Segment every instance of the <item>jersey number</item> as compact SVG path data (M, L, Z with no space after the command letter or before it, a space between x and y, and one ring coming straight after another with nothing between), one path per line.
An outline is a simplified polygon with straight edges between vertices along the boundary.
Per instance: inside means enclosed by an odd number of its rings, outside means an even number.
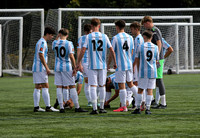
M124 48L127 52L129 48L126 40L123 45L123 50Z
M57 57L59 57L60 54L61 57L65 57L66 53L66 51L65 47L61 47L59 51L58 47L55 47L57 53Z
M153 56L152 51L148 50L146 53L147 59L147 61L151 61L152 57Z
M97 48L97 51L103 51L103 46L102 48L103 44L103 41L102 40L98 40L98 44L99 44ZM96 51L96 41L94 40L92 40L93 47L93 51Z

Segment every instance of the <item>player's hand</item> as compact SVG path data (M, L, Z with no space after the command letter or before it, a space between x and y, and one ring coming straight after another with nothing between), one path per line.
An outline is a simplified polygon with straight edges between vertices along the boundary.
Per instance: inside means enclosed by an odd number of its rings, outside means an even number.
M84 70L82 65L79 66L79 71L83 73L83 69Z
M156 61L157 68L161 67L160 66L160 62L158 61Z
M77 71L75 70L77 69L73 69L73 71L72 76L76 76Z
M117 68L117 64L114 64L113 67L115 70Z
M109 72L110 67L111 66L107 65L107 69Z
M46 69L47 75L49 75L51 73L49 68Z

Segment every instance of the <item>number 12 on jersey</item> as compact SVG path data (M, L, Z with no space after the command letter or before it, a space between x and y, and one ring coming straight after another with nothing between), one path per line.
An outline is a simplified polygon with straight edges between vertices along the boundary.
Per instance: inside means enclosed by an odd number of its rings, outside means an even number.
M92 45L93 45L93 51L96 51L97 50L97 51L103 51L103 41L102 40L98 40L97 43L96 42L95 40L92 40ZM97 49L96 49L96 46L97 46ZM96 45L96 44L98 44Z

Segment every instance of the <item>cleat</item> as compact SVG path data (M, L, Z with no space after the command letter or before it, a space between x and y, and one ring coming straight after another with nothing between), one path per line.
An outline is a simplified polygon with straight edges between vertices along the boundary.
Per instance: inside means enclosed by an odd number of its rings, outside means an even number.
M80 108L75 108L75 112L88 112L88 111L79 107Z
M45 110L41 108L38 106L39 107L34 107L34 112L45 112Z
M87 106L89 107L92 107L92 103L90 102L89 101Z
M65 113L65 110L64 109L60 109L60 113Z
M154 109L166 109L167 107L167 105L163 106L165 105L160 104L154 107L151 108Z
M158 104L153 104L155 105L151 105L151 108L155 108L159 106Z
M100 113L96 110L91 110L93 111L89 114L98 114Z
M104 108L111 108L109 104L108 105L104 105Z
M54 108L57 108L59 105L57 98L56 101L54 105Z
M135 109L132 113L131 111L131 114L141 114L141 112L139 108Z
M100 109L99 112L100 113L106 113L108 112L104 109Z
M145 114L150 115L151 114L150 110L146 109Z
M127 112L128 110L126 106L122 107L121 107L115 110L112 111L114 112Z
M59 112L59 110L54 108L55 107L53 107L49 106L51 107L46 107L46 112Z

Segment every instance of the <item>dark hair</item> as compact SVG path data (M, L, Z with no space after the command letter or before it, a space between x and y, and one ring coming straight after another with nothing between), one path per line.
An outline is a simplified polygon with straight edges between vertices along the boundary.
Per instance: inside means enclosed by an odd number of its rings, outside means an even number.
M130 28L132 28L140 30L141 28L141 24L139 22L135 21L132 23L131 22Z
M120 30L125 28L126 24L124 20L119 20L115 22L115 25L119 27Z
M59 31L59 33L65 36L67 36L69 34L69 30L65 28L61 28Z
M91 21L91 25L96 26L100 25L101 23L101 21L97 18L93 18Z
M49 34L55 35L53 34L55 34L55 30L51 27L46 27L44 33L44 35Z
M153 20L151 16L147 16L143 17L143 19L141 21L142 26L144 23L149 22L153 23Z
M84 27L84 32L85 32L89 33L91 29L91 25L89 24L85 24Z
M152 38L153 34L151 31L147 30L146 30L142 33L142 37L144 35L145 36L149 39Z

